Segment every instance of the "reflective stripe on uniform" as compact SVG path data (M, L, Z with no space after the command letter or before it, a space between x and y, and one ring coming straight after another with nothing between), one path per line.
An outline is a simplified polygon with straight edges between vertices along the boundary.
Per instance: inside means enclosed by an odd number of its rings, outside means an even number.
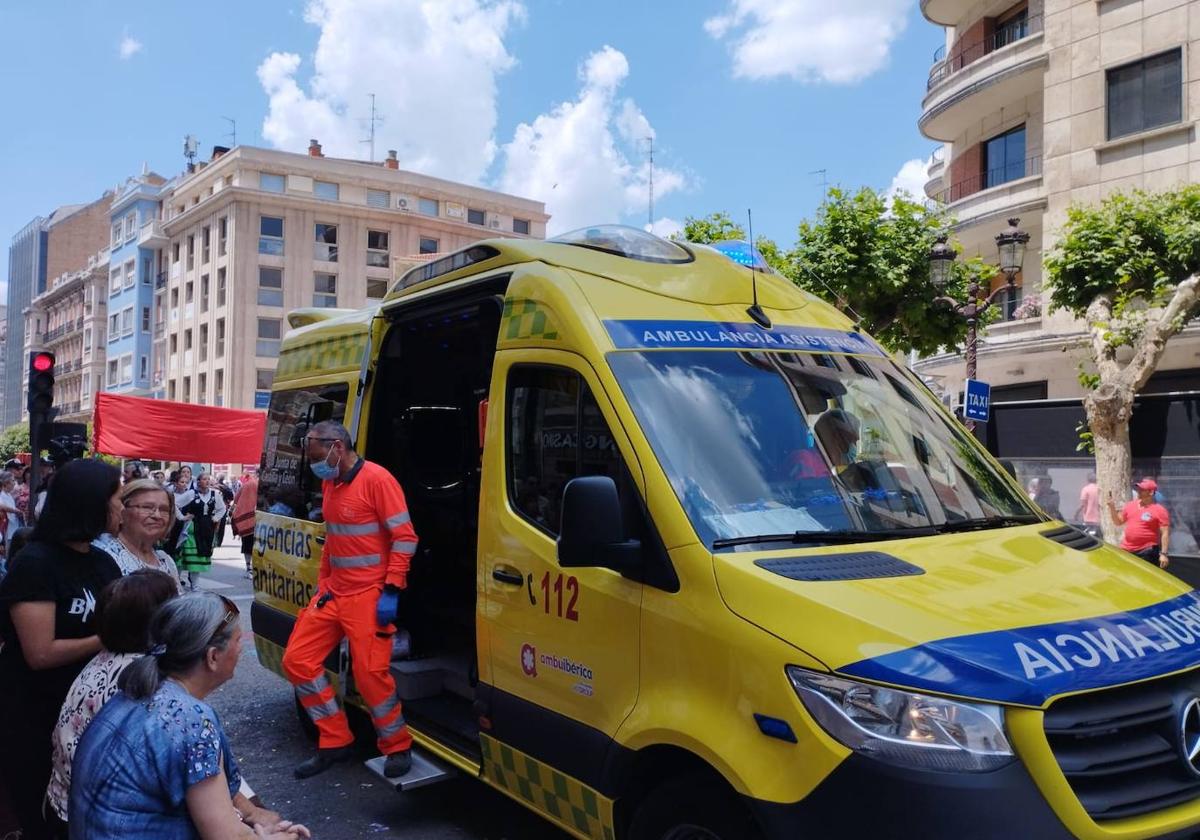
M329 558L331 564L336 567L341 568L365 567L377 565L381 562L381 555L377 554L368 554L366 555L342 556L335 556L331 555Z
M411 519L410 515L407 511L403 511L386 519L386 526L389 528L394 528L409 523Z
M327 717L330 717L339 713L340 709L336 697L322 703L311 706L305 707L311 719L315 722Z
M373 521L368 523L354 523L350 524L336 523L326 523L327 534L345 536L363 536L377 533L381 530L379 525Z
M315 679L309 682L299 684L295 687L298 694L303 697L316 695L332 685L323 673Z
M416 551L418 543L414 541L394 541L391 546L391 551L396 553L407 554L412 554Z
M400 704L400 699L395 695L393 695L376 706L371 707L371 714L374 719L379 720L384 718Z
M385 739L393 736L400 732L406 725L406 722L403 715L398 715L396 719L390 723L383 726L376 725L376 730L379 739Z

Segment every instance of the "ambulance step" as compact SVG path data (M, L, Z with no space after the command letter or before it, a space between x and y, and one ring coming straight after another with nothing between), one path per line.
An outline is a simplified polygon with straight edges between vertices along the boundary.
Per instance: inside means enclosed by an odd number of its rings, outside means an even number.
M365 766L383 781L392 786L398 791L404 791L436 783L453 777L456 771L415 746L412 750L412 765L408 773L399 778L387 778L384 774L385 756L378 756L365 762Z

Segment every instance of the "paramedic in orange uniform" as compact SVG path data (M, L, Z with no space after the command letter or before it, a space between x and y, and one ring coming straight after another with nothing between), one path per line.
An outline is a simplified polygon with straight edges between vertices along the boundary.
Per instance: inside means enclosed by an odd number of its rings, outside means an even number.
M346 427L327 420L313 426L304 441L311 470L322 480L322 507L326 531L315 597L298 617L283 658L283 669L320 734L317 754L294 769L298 778L310 777L351 756L353 736L324 668L324 661L343 637L348 639L355 686L368 705L380 751L386 756L385 775L393 778L403 776L411 766L411 739L389 669L400 590L405 589L408 570L417 542L402 489L387 469L358 457Z

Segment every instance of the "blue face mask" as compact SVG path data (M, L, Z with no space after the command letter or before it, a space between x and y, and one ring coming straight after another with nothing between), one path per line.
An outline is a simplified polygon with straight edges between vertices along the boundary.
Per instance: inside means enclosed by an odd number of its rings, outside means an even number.
M322 461L309 463L310 468L316 477L320 480L334 480L338 475L338 464L331 465L325 460Z
M858 447L852 443L848 449L846 455L847 460L851 462L857 460L858 451Z

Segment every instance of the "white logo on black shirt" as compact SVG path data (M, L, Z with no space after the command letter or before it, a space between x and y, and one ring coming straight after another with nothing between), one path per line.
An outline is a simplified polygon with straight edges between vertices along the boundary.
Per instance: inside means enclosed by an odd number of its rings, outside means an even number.
M80 615L83 622L87 621L96 608L96 600L90 589L84 588L83 591L84 597L72 599L71 605L69 611L69 615Z

